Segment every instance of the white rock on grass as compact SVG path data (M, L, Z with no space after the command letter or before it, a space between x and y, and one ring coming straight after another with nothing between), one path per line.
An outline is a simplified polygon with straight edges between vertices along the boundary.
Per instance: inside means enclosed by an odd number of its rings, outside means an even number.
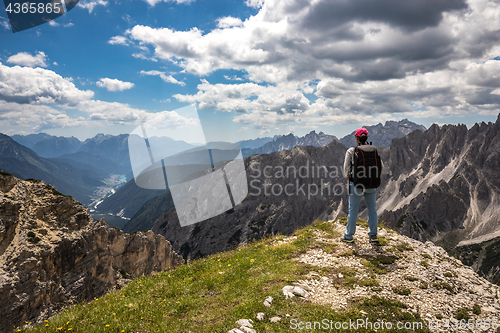
M294 296L298 296L306 298L309 297L309 293L301 287L297 286L286 286L282 288L282 290L286 298L286 299L290 298Z
M293 291L293 287L289 286L284 286L282 290L284 295L286 299L291 298L295 296L291 291L292 289Z
M266 307L270 307L272 304L273 298L270 296L266 298L263 303Z
M301 288L307 291L311 291L310 287L306 284L304 283L292 282L293 285Z
M250 319L241 319L237 321L236 324L237 325L241 327L241 326L245 326L251 328L253 328L253 321Z
M255 333L257 332L253 329L249 328L245 326L243 326L239 328L241 329L240 330L245 333Z
M261 312L258 312L256 316L257 320L261 321L264 320L265 316L265 313Z
M274 323L279 322L281 319L281 317L276 316L271 318L270 317L270 321Z
M235 328L233 329L232 329L226 333L246 333L236 328Z

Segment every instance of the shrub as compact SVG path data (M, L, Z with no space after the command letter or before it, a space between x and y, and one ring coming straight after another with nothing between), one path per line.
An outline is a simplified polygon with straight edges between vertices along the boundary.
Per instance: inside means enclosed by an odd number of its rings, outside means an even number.
M411 247L409 245L407 242L404 242L399 244L393 247L395 248L395 249L401 252L406 251L413 251L415 250Z
M481 314L481 308L477 303L475 304L474 304L472 312L473 312L473 314L477 315Z
M27 239L29 240L28 241L32 243L38 243L41 239L38 237L31 237Z
M24 181L27 181L33 183L37 183L42 182L42 180L30 178L29 178Z
M429 266L429 264L425 261L421 261L420 263L423 267L428 268Z
M427 289L428 287L428 283L426 281L422 281L419 287L422 289Z
M123 278L127 279L128 277L128 275L125 270L121 269L119 269L119 272Z
M462 320L462 319L466 320L466 321L470 319L470 316L467 308L462 308L458 309L455 315L455 318L458 320Z
M437 289L445 289L451 292L453 292L453 287L449 284L445 282L439 282L437 283L433 283L433 285L432 286Z
M407 288L400 286L396 286L398 287L393 288L393 292L398 294L403 295L405 296L410 295L411 291L409 288Z
M419 279L413 276L404 275L406 276L402 277L406 280L411 281L418 281Z

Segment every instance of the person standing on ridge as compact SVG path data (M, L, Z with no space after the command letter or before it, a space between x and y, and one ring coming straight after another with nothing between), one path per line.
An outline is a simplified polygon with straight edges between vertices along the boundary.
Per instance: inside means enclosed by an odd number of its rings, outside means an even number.
M349 181L349 211L345 234L341 237L341 241L349 243L354 242L354 236L356 229L356 225L361 198L364 196L368 211L368 222L369 230L368 234L370 242L378 244L377 232L378 228L378 219L376 205L376 199L377 187L380 186L380 177L383 168L383 164L375 147L371 143L367 145L368 131L366 128L358 128L355 132L355 139L358 146L349 148L346 152L344 166L344 173Z

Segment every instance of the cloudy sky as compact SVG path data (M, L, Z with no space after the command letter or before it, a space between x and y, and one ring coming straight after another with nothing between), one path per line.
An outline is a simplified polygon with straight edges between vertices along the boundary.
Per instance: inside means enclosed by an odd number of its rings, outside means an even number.
M303 135L314 130L342 137L358 126L406 118L429 127L433 123L464 123L468 125L482 121L495 121L500 111L500 1L473 0L194 0L81 0L75 9L49 23L13 34L5 11L0 12L0 131L7 134L44 132L55 135L75 136L83 140L100 132L112 134L128 133L146 121L162 120L165 135L193 142L201 142L201 138L188 130L198 125L198 113L191 105L198 107L203 128L215 139L232 141L288 133Z

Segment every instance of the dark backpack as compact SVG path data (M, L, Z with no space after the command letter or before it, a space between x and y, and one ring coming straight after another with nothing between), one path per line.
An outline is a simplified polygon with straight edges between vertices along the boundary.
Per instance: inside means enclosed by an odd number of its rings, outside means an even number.
M356 188L376 188L380 186L381 162L380 157L375 146L371 145L359 145L355 147L351 172L351 179Z

